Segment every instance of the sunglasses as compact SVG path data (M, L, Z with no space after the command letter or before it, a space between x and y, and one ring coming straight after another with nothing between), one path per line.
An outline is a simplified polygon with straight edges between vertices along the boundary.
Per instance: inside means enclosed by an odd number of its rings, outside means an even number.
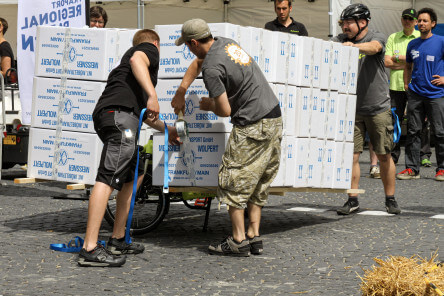
M404 19L402 20L410 20L410 21L414 20L414 18L406 16L401 17Z

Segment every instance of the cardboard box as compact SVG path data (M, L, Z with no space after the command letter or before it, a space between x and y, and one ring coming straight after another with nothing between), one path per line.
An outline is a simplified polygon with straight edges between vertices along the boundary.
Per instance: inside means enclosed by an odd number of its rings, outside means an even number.
M278 173L276 177L273 181L270 186L273 187L280 187L282 186L287 187L291 187L294 185L295 173L295 166L297 154L296 153L296 138L292 136L284 136L281 143L281 161Z
M310 148L310 138L295 138L296 156L294 168L295 173L294 176L294 180L293 187L300 188L307 187L308 177L309 156Z
M237 25L229 23L208 23L208 25L210 29L213 36L214 37L219 37L217 36L228 38L233 40L237 43L239 43L239 25Z
M341 80L341 66L343 62L341 59L342 57L342 49L345 47L339 43L335 42L331 42L332 46L331 69L330 76L329 89L332 90L338 90L340 86Z
M350 47L349 49L350 53L349 57L349 67L348 76L349 74L348 83L348 93L351 94L356 94L357 81L358 77L359 56L359 49L355 47Z
M284 131L283 130L284 135L295 135L296 115L296 87L288 85L280 84L272 84L272 89L278 99L282 114Z
M351 47L347 46L342 46L341 44L342 47L340 53L341 55L340 60L341 60L339 77L340 78L338 90L339 93L347 93L348 89L349 89L349 81L348 83L349 76L348 76L350 65L350 51Z
M311 86L315 87L316 88L320 88L321 84L321 72L322 52L322 45L324 41L320 39L313 39L313 56L312 75Z
M295 121L295 131L294 135L298 137L310 137L310 119L311 113L310 109L311 109L310 103L312 94L310 88L296 88L296 103L295 110L296 114Z
M335 141L345 141L346 125L346 116L347 102L348 96L345 94L339 94L338 97L338 106L337 110L338 114L337 117L336 130Z
M200 133L190 133L189 137L190 143L189 143L191 163L186 162L187 158L185 154L185 145L176 146L172 145L168 145L168 172L170 181L169 186L218 186L218 171L229 135L229 133L214 133L210 134ZM163 185L164 173L164 134L154 133L153 150L153 185L158 186ZM192 169L196 178L190 178L192 175Z
M334 182L336 163L335 158L337 157L336 148L336 143L333 141L327 141L324 150L323 160L322 173L321 188L334 188Z
M326 135L327 139L331 140L335 140L336 136L336 133L339 128L339 120L338 118L340 105L339 107L338 100L338 92L334 91L329 91L331 92L327 92L327 128ZM340 107L343 108L344 110L344 105Z
M322 41L322 47L321 52L322 52L320 73L320 88L323 89L329 89L331 64L331 60L332 42L328 41Z
M55 158L54 155L56 130L30 128L30 138L28 154L28 165L27 176L29 177L52 180L94 185L103 145L96 134L63 131L60 138L60 147L59 152ZM57 174L55 178L53 176L53 168L57 167Z
M302 36L298 36L290 34L290 52L293 53L293 47L295 46L294 53L295 51L295 55L294 59L290 59L289 67L290 71L288 77L288 84L298 86L304 86L308 87L311 86L312 76L311 78L313 64L312 57L314 38Z
M335 173L333 183L333 188L344 189L350 189L351 187L352 170L353 160L353 152L354 144L346 142L335 142L336 150L335 169Z
M311 93L310 108L310 112L311 112L310 116L309 127L309 136L314 138L318 137L319 134L320 137L320 132L322 128L323 128L325 124L325 119L324 121L318 120L321 115L322 102L321 93L320 89L316 89L314 88ZM325 115L325 96L324 99L324 113Z
M189 132L230 132L232 128L229 117L220 117L209 111L203 111L199 109L199 104L200 98L204 96L207 97L209 94L205 87L204 83L202 79L196 79L190 86L187 91L186 98L186 103L184 119L186 121ZM180 85L182 79L159 79L156 88L160 109L160 113L167 124L172 126L178 117L171 106L171 102L177 89Z
M117 42L118 30L112 29L103 29L77 28L50 26L37 26L37 42L35 54L35 75L45 77L61 77L62 73L63 57L65 52L67 56L66 77L73 79L91 80L106 81L109 73L117 63L118 59ZM69 42L65 43L66 36L69 36Z
M289 42L290 34L286 33L271 31L267 30L263 30L262 35L262 40L267 41L262 43L263 56L262 54L263 62L263 66L262 70L268 82L281 83L286 83L288 74L288 68L287 58L289 50Z
M324 153L325 145L325 141L317 139L311 138L310 141L308 169L307 183L307 187L320 188L321 186L321 180L322 168Z
M63 108L62 117L62 130L93 133L95 132L92 117L93 110L105 87L106 83L104 82L83 81L80 83L76 80L72 80L68 79L66 83L66 87L64 91L66 101L62 103ZM59 106L59 102L61 98L61 79L53 78L34 77L33 87L32 116L31 127L56 129Z
M357 96L355 95L348 95L347 98L346 122L345 135L345 141L348 142L353 142L354 140L354 128L355 124L356 104Z

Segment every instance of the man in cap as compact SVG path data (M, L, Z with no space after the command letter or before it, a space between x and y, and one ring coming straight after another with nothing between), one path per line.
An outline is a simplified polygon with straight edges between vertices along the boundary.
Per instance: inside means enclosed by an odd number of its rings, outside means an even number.
M388 213L397 214L401 212L395 200L395 179L396 169L390 153L393 146L393 127L388 90L387 77L384 66L385 36L381 33L369 30L368 25L371 18L369 9L364 4L351 4L343 10L340 19L340 23L343 33L333 38L333 41L341 42L343 45L356 47L360 49L359 66L359 72L357 84L357 92L356 115L354 133L354 148L351 189L359 189L360 171L359 157L363 150L366 131L369 137L380 164L380 173L384 188L386 198L385 205ZM358 194L349 194L348 201L336 212L341 215L347 215L359 209Z
M233 40L220 37L213 37L207 23L200 19L192 19L183 24L181 37L175 41L178 46L184 43L197 58L191 63L171 103L176 113L185 110L185 92L201 71L206 88L209 92L209 97L201 97L200 109L213 112L219 116L226 117L231 116L233 128L229 138L219 171L218 195L229 207L229 213L232 224L232 234L220 243L209 246L209 254L237 256L247 256L262 253L263 245L259 230L262 209L268 198L269 186L277 174L280 158L280 144L282 136L282 126L281 111L277 99L256 62ZM244 215L245 207L248 211L249 222L247 232L245 232Z
M390 88L391 106L396 108L396 113L400 124L403 122L405 110L407 102L407 93L404 89L403 73L406 61L406 52L408 43L414 39L420 37L420 32L414 29L417 22L417 17L416 10L410 8L404 10L401 15L401 22L403 30L390 35L387 41L385 59L385 66L390 68ZM430 143L430 132L427 120L423 126L421 140L422 140L421 157L421 162L423 166L431 166L430 158L431 154ZM399 141L395 146L391 153L393 159L395 164L398 162L401 151Z
M265 29L273 31L278 31L295 34L302 36L308 36L308 32L303 24L294 20L290 15L292 8L292 0L274 0L274 5L275 11L277 16L275 20L265 23Z
M420 178L419 172L420 166L420 159L421 131L425 116L430 123L435 133L435 151L437 164L435 180L440 181L444 181L444 37L432 33L432 29L437 25L437 14L432 8L423 8L418 13L418 28L420 32L420 37L411 41L408 45L406 55L406 64L404 72L404 89L408 91L407 122L407 138L405 150L405 157L406 169L398 174L396 178L404 180Z

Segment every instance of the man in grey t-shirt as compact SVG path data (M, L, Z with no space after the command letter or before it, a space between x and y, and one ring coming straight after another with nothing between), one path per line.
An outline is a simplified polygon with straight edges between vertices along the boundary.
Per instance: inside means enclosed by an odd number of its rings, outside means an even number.
M184 23L180 39L176 39L176 45L186 44L197 57L189 67L171 103L176 113L185 109L185 92L202 70L204 82L210 97L201 98L200 109L213 112L219 116L225 117L230 116L233 126L219 170L218 187L218 195L229 207L229 213L232 224L232 235L221 242L210 245L208 249L210 254L237 256L247 256L251 254L262 254L263 244L259 232L261 210L268 198L269 186L275 177L279 168L280 146L282 135L282 126L281 111L277 99L256 62L233 40L220 37L213 38L206 22L200 19L193 19ZM248 211L249 221L247 232L245 232L244 212L246 207Z
M354 133L354 150L351 188L356 190L359 186L360 172L359 157L363 150L366 131L369 136L375 152L380 162L382 180L386 197L385 205L388 213L397 214L401 212L394 197L395 191L395 179L396 169L390 153L393 146L393 126L391 114L388 81L384 66L385 38L383 34L369 30L368 25L371 18L369 9L364 4L352 4L345 8L340 17L340 24L344 33L332 39L344 45L356 47L360 49L359 72L357 87L357 94L356 115ZM357 194L349 194L349 199L343 206L337 210L338 214L347 215L358 210L359 206Z

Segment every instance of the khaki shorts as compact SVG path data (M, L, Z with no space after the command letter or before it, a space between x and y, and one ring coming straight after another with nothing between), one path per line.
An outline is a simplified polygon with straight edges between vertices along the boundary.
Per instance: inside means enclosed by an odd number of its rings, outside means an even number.
M219 180L218 195L226 205L242 209L246 208L248 201L259 206L264 206L268 198L269 186L277 174L279 168L282 134L282 119L280 117L271 119L263 119L253 124L245 126L233 126L226 148L219 171Z
M356 115L354 131L354 153L362 153L364 146L366 132L368 132L369 137L373 147L373 149L376 154L383 155L390 154L394 146L393 137L394 130L392 117L390 109L376 115L368 116Z

